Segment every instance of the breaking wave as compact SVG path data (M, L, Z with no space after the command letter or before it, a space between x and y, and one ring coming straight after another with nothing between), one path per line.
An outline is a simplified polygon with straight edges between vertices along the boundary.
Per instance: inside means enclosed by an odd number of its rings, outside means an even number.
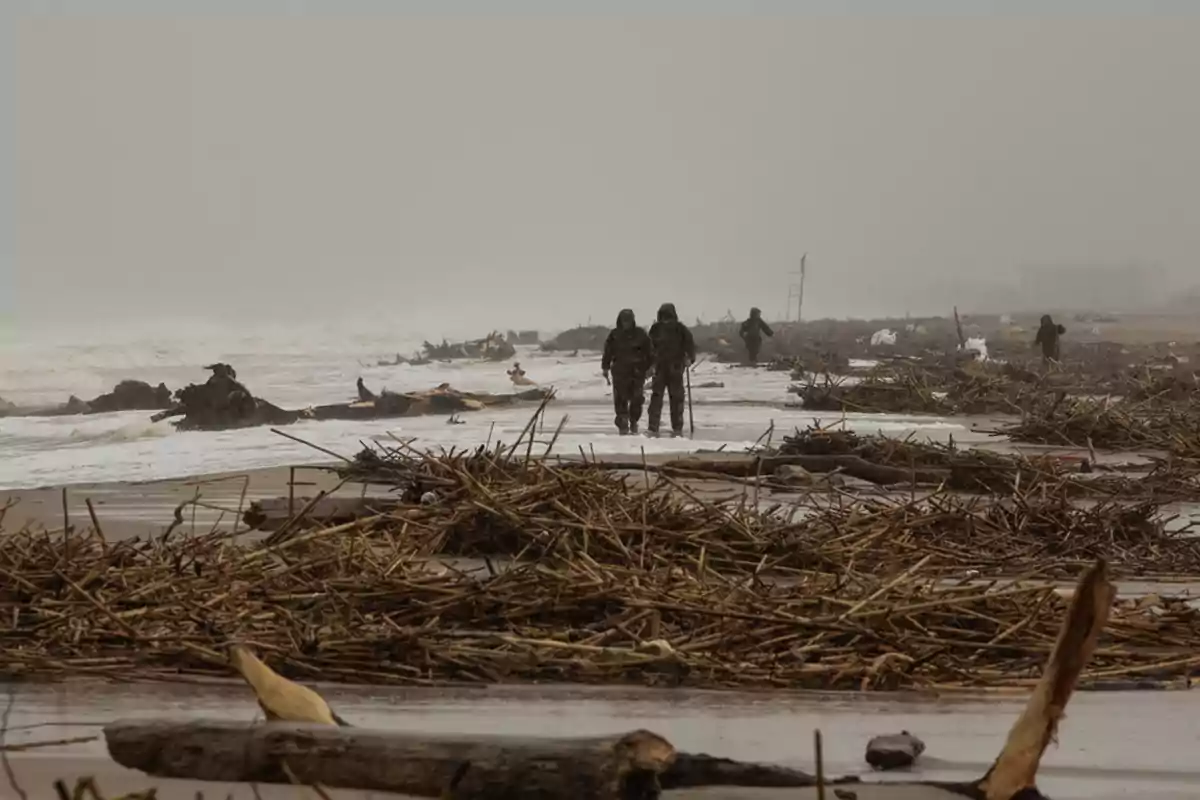
M130 422L119 427L106 430L90 430L82 428L73 428L66 437L73 444L100 444L134 442L144 439L157 438L170 435L173 431L172 425L166 421L154 423L148 420L141 422Z

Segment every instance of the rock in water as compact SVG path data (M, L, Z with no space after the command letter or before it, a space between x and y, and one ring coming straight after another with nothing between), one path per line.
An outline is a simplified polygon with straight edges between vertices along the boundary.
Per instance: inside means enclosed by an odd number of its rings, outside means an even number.
M87 403L88 409L91 413L102 413L132 410L158 410L170 408L172 404L172 392L161 382L156 388L141 380L122 380L111 392L100 395Z
M866 750L866 760L872 768L885 771L910 767L925 750L925 743L905 730L898 734L873 737L868 743Z

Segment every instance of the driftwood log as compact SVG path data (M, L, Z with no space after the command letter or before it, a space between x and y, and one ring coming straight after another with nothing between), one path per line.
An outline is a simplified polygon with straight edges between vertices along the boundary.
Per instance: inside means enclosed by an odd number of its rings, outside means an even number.
M1106 562L1099 560L1080 579L1045 669L1023 712L1011 729L1001 752L982 779L968 784L937 784L974 800L1046 800L1036 787L1036 777L1041 758L1051 741L1055 739L1059 723L1081 675L1093 653L1100 633L1106 624L1117 591L1108 579Z
M919 483L936 485L951 477L948 469L914 469L872 463L856 455L780 455L774 456L715 459L707 458L681 458L658 464L645 464L640 461L624 461L606 460L589 462L590 465L617 470L641 471L645 470L684 477L702 474L747 478L772 475L781 466L798 466L812 473L827 473L839 471L848 476L883 486Z
M776 788L789 787L811 787L817 784L817 777L805 772L781 766L744 762L702 754L678 753L674 761L660 777L661 787L666 790L711 786ZM856 776L824 780L827 785L856 784L860 781Z
M580 739L528 739L504 737L441 737L310 724L279 723L251 724L207 720L185 721L126 721L116 721L103 729L111 757L119 764L158 777L237 782L321 784L329 787L383 791L426 797L441 797L454 782L453 797L499 800L515 797L546 800L651 800L660 794L658 778L676 758L674 748L664 739L643 729L616 736Z

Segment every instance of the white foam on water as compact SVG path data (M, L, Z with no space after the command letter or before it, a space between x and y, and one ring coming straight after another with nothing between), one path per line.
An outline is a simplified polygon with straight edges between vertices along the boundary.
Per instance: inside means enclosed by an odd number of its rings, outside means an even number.
M380 341L332 340L315 347L287 345L266 337L243 338L219 347L177 342L107 346L46 347L0 367L0 395L21 401L62 402L70 394L88 397L110 389L119 379L165 380L171 388L207 379L202 365L220 360L233 364L241 380L256 394L285 407L298 408L353 399L359 375L372 390L419 391L445 382L464 391L504 393L514 391L506 372L511 364L458 361L418 366L379 366L377 361L406 351ZM554 452L618 455L689 452L704 449L744 450L774 422L777 437L810 424L844 424L863 433L922 434L937 438L970 436L965 422L928 417L812 412L791 405L790 374L700 361L691 376L696 432L691 439L620 437L614 431L610 389L602 378L598 353L563 354L518 347L518 359L532 381L557 389L533 452L542 452L563 414L568 418ZM169 422L151 423L149 411L39 418L0 418L0 489L121 480L148 480L330 460L328 455L260 428L217 432L178 432ZM491 441L515 442L533 410L531 406L462 414L465 425L447 425L445 416L365 421L302 422L286 427L288 433L347 456L353 456L364 442L414 438L419 447L473 447ZM26 388L13 393L11 380Z

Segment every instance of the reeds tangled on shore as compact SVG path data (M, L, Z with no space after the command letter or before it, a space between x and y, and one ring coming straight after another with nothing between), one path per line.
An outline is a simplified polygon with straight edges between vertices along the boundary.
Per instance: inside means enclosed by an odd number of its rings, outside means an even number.
M1114 574L1200 574L1200 543L1184 530L1165 531L1160 512L1166 498L1134 492L1127 476L1098 475L1100 484L1115 489L1110 497L1098 488L1091 504L1076 504L1079 474L1063 475L1051 460L1032 461L1006 455L842 434L829 450L851 447L885 464L887 455L909 446L930 463L962 457L975 466L1026 465L1041 478L992 477L997 486L1010 479L1002 495L973 496L944 491L902 499L810 496L800 505L759 508L744 494L727 503L704 502L689 481L670 477L628 476L588 461L552 463L505 461L499 448L439 456L411 451L364 450L347 471L375 484L392 483L413 499L434 488L439 502L400 511L415 545L423 555L539 557L553 554L573 558L581 552L601 563L651 569L701 559L719 570L738 572L844 572L851 560L862 570L901 570L925 552L899 554L892 543L933 529L920 527L938 521L930 568L954 572L990 565L987 577L1023 575L1037 569L1047 574L1064 574L1100 555L1108 559ZM1165 483L1154 472L1141 478L1156 487ZM690 468L704 468L704 460L688 460ZM807 449L818 449L815 433Z
M1002 500L940 493L914 500L877 499L832 506L815 511L795 535L804 542L824 542L818 551L830 569L848 563L860 570L893 571L922 559L931 571L955 576L1068 578L1081 566L1100 556L1120 566L1114 572L1132 577L1200 575L1200 539L1191 535L1189 524L1166 530L1159 503L1110 500L1079 506L1063 495L1043 497L1036 493L1020 494Z
M1040 484L1049 483L1071 492L1088 493L1088 485L1072 480L1079 477L1079 463L1072 464L1060 457L1047 456L1030 458L1017 453L1004 453L976 448L960 448L953 442L918 441L914 436L899 439L873 435L860 435L850 429L810 427L785 436L777 450L780 455L855 455L872 464L923 471L939 471L944 475L943 486L957 491L1008 494L1014 491L1027 491Z
M860 435L849 429L835 427L809 427L786 436L771 453L783 456L853 456L882 467L911 470L914 479L932 479L945 490L1003 496L1027 495L1037 489L1042 497L1062 498L1071 497L1166 502L1200 499L1200 464L1182 458L1147 458L1140 462L1115 466L1093 464L1088 455L1030 454L960 446L954 442L920 441L912 436L900 439L874 435Z
M604 565L587 558L545 560L492 573L429 568L392 536L345 532L304 538L282 552L248 551L209 540L180 540L181 553L158 547L112 575L100 553L76 550L71 570L25 571L23 583L35 597L6 597L6 647L0 662L9 678L49 679L86 675L126 680L229 672L219 651L230 638L252 642L275 670L294 679L381 683L552 681L704 686L844 689L1024 685L1033 680L1054 636L1063 601L1048 585L939 585L920 576L920 562L896 576L818 574L788 585L718 571L701 562L654 570ZM1200 620L1185 602L1157 598L1146 606L1123 605L1096 660L1094 679L1140 676L1155 679L1186 673L1199 662ZM50 558L58 554L29 538L26 543Z
M1046 376L1022 372L1015 374L1007 365L993 366L977 363L956 364L952 358L942 357L948 364L926 364L896 361L879 365L869 370L854 382L828 375L811 378L807 383L794 389L807 409L882 413L956 415L1019 414L1039 397L1052 390L1044 381Z
M230 674L222 651L233 640L253 645L272 668L292 679L411 684L528 681L840 689L1029 685L1053 643L1064 601L1046 582L975 582L962 571L993 566L1068 577L1097 551L1138 567L1185 552L1150 530L1120 541L1102 516L1089 528L1065 505L1054 518L1028 508L980 509L968 537L959 536L965 518L936 505L830 509L804 519L700 501L679 482L624 479L598 467L506 459L500 449L453 456L375 455L398 485L432 487L439 499L343 525L246 545L222 534L109 544L92 535L18 531L0 537L0 632L6 643L0 666L9 678L54 679L83 675L123 680ZM1118 607L1089 679L1173 679L1200 665L1200 618L1184 600L1156 598ZM1063 533L1058 554L1049 545Z
M828 374L810 379L805 385L794 388L805 409L817 411L835 411L944 414L953 413L953 406L946 401L943 392L928 383L926 372L914 369L875 368L854 383Z
M1153 399L1137 401L1067 397L1061 393L1054 401L1040 404L1030 409L1020 421L1000 428L996 433L1014 441L1074 447L1092 447L1114 451L1160 450L1182 459L1200 459L1200 397L1194 397L1183 403L1155 403Z
M955 415L1010 414L1026 416L1036 415L1070 397L1073 403L1094 404L1097 397L1129 398L1127 404L1134 416L1194 413L1200 406L1200 394L1194 379L1161 373L1145 366L1115 373L1039 368L1012 363L972 362L958 363L948 355L924 360L899 359L875 365L853 381L831 375L810 375L804 384L792 387L807 409L829 411Z

